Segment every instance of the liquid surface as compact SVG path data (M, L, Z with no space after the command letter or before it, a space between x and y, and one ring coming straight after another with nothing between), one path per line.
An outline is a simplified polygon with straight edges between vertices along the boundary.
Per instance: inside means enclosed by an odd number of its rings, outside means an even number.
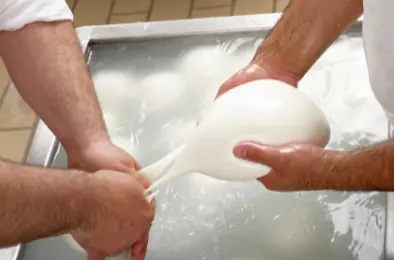
M257 181L235 183L215 180L197 173L181 177L162 187L157 198L157 213L150 237L147 260L175 259L182 260L264 260L346 259L373 260L383 259L386 193L312 192L278 193L265 190ZM120 45L101 45L94 47L89 64L96 85L102 85L97 79L105 81L108 87L98 87L98 96L103 106L111 136L116 143L131 153L145 166L151 164L184 142L203 112L206 105L213 99L221 82L250 60L261 40L258 32L241 36L184 38ZM300 88L327 114L332 128L332 137L328 147L338 149L350 149L376 142L387 138L387 123L382 111L370 92L361 38L357 37L343 38L328 50L300 84ZM84 259L83 255L70 249L61 237L33 242L27 245L23 260L55 260ZM160 106L160 100L152 96L152 107L147 101L149 95L140 83L158 73L171 73L167 83L163 80L161 92L167 104ZM55 161L56 166L65 166L65 156L62 149ZM187 58L182 59L189 49L199 47L196 55L188 53ZM171 101L170 91L179 95L177 99ZM111 73L124 76L107 80ZM194 61L203 60L204 67ZM205 49L208 54L203 55L201 49ZM183 89L177 89L182 81ZM107 74L104 78L99 73Z

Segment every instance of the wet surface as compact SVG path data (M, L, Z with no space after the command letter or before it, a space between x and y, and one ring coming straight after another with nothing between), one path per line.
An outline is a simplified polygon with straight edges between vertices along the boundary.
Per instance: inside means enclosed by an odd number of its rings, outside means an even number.
M234 183L216 180L196 173L181 177L162 187L157 198L157 215L151 232L147 260L171 259L178 260L265 260L346 259L373 260L383 259L386 193L373 192L367 193L333 192L329 191L317 192L278 193L268 191L256 181ZM93 78L113 141L131 153L145 166L156 161L185 141L206 107L215 95L220 84L250 60L261 40L256 32L248 34L218 37L189 37L125 44L93 46L89 62ZM328 50L301 82L300 89L308 95L324 110L330 121L332 132L329 148L342 149L351 149L376 142L387 138L387 122L370 89L360 35L355 35L343 38ZM33 242L27 245L23 260L49 260L84 259L83 255L70 249L61 237ZM55 160L55 166L65 167L65 155L62 149ZM194 53L187 52L195 47Z

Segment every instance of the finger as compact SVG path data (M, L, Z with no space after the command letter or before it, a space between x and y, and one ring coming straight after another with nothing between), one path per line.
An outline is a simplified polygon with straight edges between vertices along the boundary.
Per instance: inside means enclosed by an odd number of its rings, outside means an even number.
M216 97L217 98L218 97L227 91L233 88L246 83L257 80L267 78L267 75L265 71L259 66L253 63L251 63L236 73L231 77L224 83L222 84Z
M127 154L127 158L126 156L122 161L123 164L128 168L130 168L134 170L138 170L137 171L141 169L141 167L139 163L132 157L128 155Z
M102 254L95 251L90 250L90 251L87 252L87 260L105 260L106 256Z
M144 188L145 189L149 188L149 187L151 184L149 180L144 176L144 174L137 172L133 171L133 176Z
M122 167L124 170L125 168L127 172L135 170L134 171L141 169L140 168L140 166L133 158L129 157L130 158L125 158L125 159L120 161L121 165L119 166Z
M233 152L236 157L256 163L260 163L272 168L276 168L286 163L287 163L288 157L295 148L291 147L281 147L281 148L263 145L252 143L242 143L235 146Z
M149 237L149 233L147 233L144 237L135 243L132 248L132 254L133 260L137 260L141 259L142 260L144 259L146 254Z
M238 87L236 86L249 82L247 81L252 81L252 79L248 79L248 75L246 75L242 74L242 70L241 70L228 79L227 81L223 83L221 87L220 87L216 97L217 98L221 95L233 88Z
M148 242L148 234L146 234L138 241L132 246L132 255L135 256L139 255L142 251Z
M134 168L138 171L142 169L142 167L139 163L138 161L134 160L133 159L134 163Z
M147 250L147 248L148 244L146 243L138 255L133 256L133 258L131 259L136 260L144 260L146 256Z
M150 203L151 206L155 211L156 207L156 200L153 198Z

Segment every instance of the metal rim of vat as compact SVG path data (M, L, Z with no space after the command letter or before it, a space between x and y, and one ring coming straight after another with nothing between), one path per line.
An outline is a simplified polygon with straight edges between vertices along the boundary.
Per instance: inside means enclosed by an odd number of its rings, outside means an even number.
M124 39L131 40L135 39L148 38L170 37L175 35L180 36L187 36L222 32L226 33L242 31L268 30L272 28L280 17L282 13L275 13L271 14L251 15L240 16L211 18L183 20L179 20L152 22L144 22L129 24L124 24L80 27L76 30L80 41L82 50L87 55L89 44L95 41L99 42L103 40L114 41ZM40 120L37 125L26 160L27 164L39 165L46 167L52 163L61 146L53 134L48 128L43 121ZM394 208L389 206L394 203L394 194L389 192L387 197L386 220L385 259L389 260L394 259L394 229L391 219L394 219ZM12 258L3 260L18 260L23 250L23 244L7 249L11 251ZM355 30L361 32L363 17L361 17L348 30ZM394 134L394 129L389 126L388 133L390 139Z

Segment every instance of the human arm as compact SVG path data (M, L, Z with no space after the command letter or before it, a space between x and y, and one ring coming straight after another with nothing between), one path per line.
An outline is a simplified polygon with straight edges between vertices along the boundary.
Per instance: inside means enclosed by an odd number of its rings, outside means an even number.
M71 21L67 15L58 15L51 21L49 17L44 16L35 18L39 22L33 22L23 26L11 26L9 30L0 31L0 54L4 61L16 87L25 100L52 131L63 145L68 153L71 167L94 171L104 168L125 171L131 168L139 168L138 163L125 152L111 144L102 114L84 58L82 51ZM47 2L52 0L41 0L41 2ZM45 4L52 6L52 2Z
M321 0L291 0L289 5L284 11L282 16L274 27L266 37L262 44L259 48L250 64L228 80L221 87L218 94L219 95L241 84L254 80L268 78L284 81L291 85L296 86L298 82L322 54L340 35L345 30L363 13L363 5L362 0L333 0L329 1Z
M110 171L100 171L94 174L90 174L80 171L44 168L31 166L24 166L0 160L0 196L2 200L0 207L0 247L9 246L41 238L69 233L73 234L79 243L91 253L104 257L110 254L118 253L146 235L149 230L153 215L153 210L146 200L144 194L144 189L136 178L141 178L134 173L134 177L126 174Z
M87 214L88 208L94 205L94 201L88 193L93 189L82 172L48 169L37 167L22 166L17 164L0 161L0 196L2 200L0 207L0 246L7 246L19 243L23 243L34 239L66 233L80 226L84 220L84 214Z
M325 150L311 145L290 145L279 147L273 147L256 144L247 143L236 146L234 150L235 155L240 158L269 166L273 169L269 174L259 179L268 189L282 191L319 190L348 190L361 191L365 190L394 191L394 141L390 140L350 151Z
M318 0L311 1L301 0L292 0L279 21L265 40L248 66L224 84L219 92L221 94L234 87L252 80L267 78L271 78L283 81L295 86L308 70L326 49L363 11L362 0L351 0L347 1L337 0L330 1ZM387 190L394 189L388 181L387 173L392 166L385 164L387 168L383 170L382 161L375 158L380 157L388 160L393 152L391 142L387 142L378 145L347 152L321 149L317 147L306 145L299 145L279 147L271 147L248 144L235 147L236 154L241 158L270 166L274 171L259 179L268 189L284 191L325 189L348 190Z
M26 101L51 129L67 150L83 150L96 141L108 139L107 131L102 117L102 113L81 51L79 42L75 34L71 21L61 21L48 23L36 23L30 24L17 31L4 31L0 33L0 53L19 92Z

